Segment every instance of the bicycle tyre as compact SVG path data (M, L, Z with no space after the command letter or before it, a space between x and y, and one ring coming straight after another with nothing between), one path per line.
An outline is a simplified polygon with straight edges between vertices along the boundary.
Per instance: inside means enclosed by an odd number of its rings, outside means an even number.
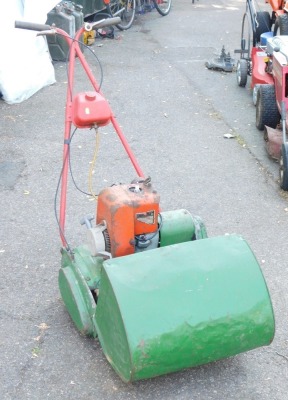
M116 27L120 30L125 30L129 29L132 25L135 17L136 5L136 0L110 0L110 2L107 6L108 10L112 17L119 16L121 19L121 23L117 24Z
M247 13L246 12L243 16L242 22L241 33L241 45L240 58L243 59L250 60L251 58L251 49L253 46L253 35L251 23L251 19Z
M160 15L164 16L168 15L171 9L172 4L172 0L153 0L154 5L156 9Z

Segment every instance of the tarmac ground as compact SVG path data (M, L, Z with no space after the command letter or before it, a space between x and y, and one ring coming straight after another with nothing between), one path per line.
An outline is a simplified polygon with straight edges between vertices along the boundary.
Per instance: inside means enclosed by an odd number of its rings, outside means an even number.
M219 54L223 47L235 57L234 50L239 48L242 18L246 2L239 0L198 0L175 0L170 15L161 18L156 12L139 15L132 28L124 32L115 29L115 39L99 39L91 46L101 63L103 71L103 91L139 163L161 196L161 209L166 210L185 208L203 219L210 237L236 232L246 239L260 264L270 293L276 319L276 333L272 344L230 358L187 370L131 384L123 384L108 363L97 340L81 336L74 326L61 300L58 287L61 243L54 212L55 193L61 169L67 72L65 62L55 62L56 83L39 91L29 99L19 104L9 105L1 100L0 207L0 255L1 265L0 398L5 400L42 399L83 399L128 400L132 399L229 400L283 400L287 398L288 384L288 304L287 277L288 273L287 236L288 209L287 194L279 188L277 163L267 156L262 133L255 128L255 112L250 87L242 88L237 87L235 73L206 69L205 62ZM93 182L95 192L114 183L131 181L136 175L111 125L100 130L100 145ZM69 184L66 235L71 246L77 246L85 241L85 229L79 222L83 215L95 213L95 203ZM71 145L71 165L74 179L82 190L87 190L89 165L94 153L95 141L92 131L78 130ZM99 64L90 50L85 50L85 54L97 79L102 78ZM87 80L82 70L76 70L76 90L87 90ZM263 1L256 4L262 9L268 9Z

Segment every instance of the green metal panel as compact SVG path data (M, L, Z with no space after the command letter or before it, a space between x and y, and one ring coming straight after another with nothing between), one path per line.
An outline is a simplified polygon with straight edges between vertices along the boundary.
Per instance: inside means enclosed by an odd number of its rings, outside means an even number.
M108 360L124 381L131 381L148 378L221 359L264 345L270 344L274 335L274 316L268 291L260 268L251 250L245 241L240 236L225 236L183 243L105 261L103 265L96 316L96 325L99 339Z
M59 271L58 282L62 299L70 315L78 330L83 334L96 337L97 335L94 318L95 318L96 304L91 291L99 287L100 273L103 261L101 257L92 257L88 250L84 246L74 249L73 256L69 254L66 250L62 250L62 267Z
M160 247L184 242L207 237L206 230L203 223L199 217L193 217L187 210L183 209L178 210L161 212Z
M86 246L79 246L73 250L74 256L74 264L81 272L90 290L93 290L99 288L99 285L102 265L103 263L103 257L93 257Z
M60 269L58 278L59 286L62 298L69 313L78 330L85 335L93 336L93 325L91 317L89 311L93 306L93 298L88 288L83 279L79 274L75 274L75 272L72 268L68 267L64 269ZM91 303L91 307L87 307L87 296L85 296L90 294L91 298L89 299ZM94 303L94 308L96 306Z

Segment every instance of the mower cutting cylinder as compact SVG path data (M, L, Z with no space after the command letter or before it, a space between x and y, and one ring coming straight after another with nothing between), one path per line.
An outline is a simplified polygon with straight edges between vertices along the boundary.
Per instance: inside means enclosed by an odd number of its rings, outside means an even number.
M274 335L274 316L268 291L259 266L250 248L241 237L232 235L182 243L104 261L101 277L100 292L97 304L95 321L99 339L106 357L120 377L126 382L149 378L228 357L261 346L270 344Z

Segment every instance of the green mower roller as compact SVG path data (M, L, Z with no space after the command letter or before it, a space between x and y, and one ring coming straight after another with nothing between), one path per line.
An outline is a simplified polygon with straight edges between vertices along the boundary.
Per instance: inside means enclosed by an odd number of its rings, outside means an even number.
M59 224L62 243L62 263L59 273L59 286L62 298L73 321L81 333L99 339L106 358L123 381L128 382L145 379L226 358L271 343L274 335L274 315L267 287L259 265L251 249L242 237L235 235L207 238L205 226L199 217L191 215L187 210L161 211L159 194L140 168L106 100L101 93L78 43L83 33L113 23L119 23L118 17L107 21L84 24L72 39L61 29L45 25L17 22L16 27L38 30L40 34L60 34L65 37L70 48L64 142L63 165L61 175L61 191ZM71 127L96 129L111 122L139 176L129 184L119 184L103 189L97 197L95 225L91 216L84 217L82 222L87 228L87 243L73 249L69 246L65 236L66 199L71 137ZM73 94L74 67L76 57L82 65L93 87L93 91Z

